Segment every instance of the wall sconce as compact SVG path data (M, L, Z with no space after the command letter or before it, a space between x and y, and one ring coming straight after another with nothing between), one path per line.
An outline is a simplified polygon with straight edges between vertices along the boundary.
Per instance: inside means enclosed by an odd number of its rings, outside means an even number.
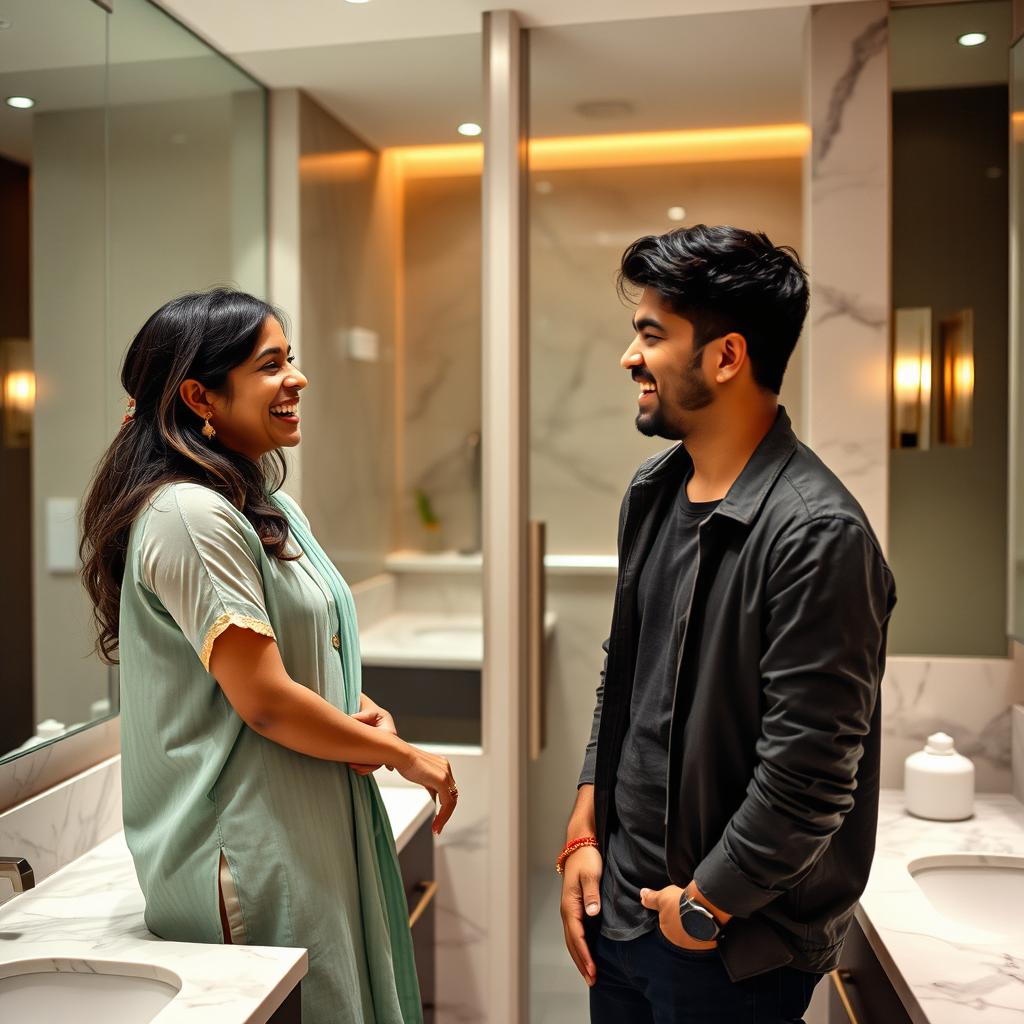
M932 349L932 320L930 308L904 308L895 310L893 356L893 433L892 444L893 448L927 450L930 446L931 435Z
M970 447L973 442L973 400L974 386L973 309L964 309L939 321L939 348L942 377L939 414L939 439L942 444L957 447Z
M14 448L28 447L30 440L36 388L32 362L31 342L26 339L1 339L0 344L0 371L2 387L0 392L3 414L3 439L5 447Z

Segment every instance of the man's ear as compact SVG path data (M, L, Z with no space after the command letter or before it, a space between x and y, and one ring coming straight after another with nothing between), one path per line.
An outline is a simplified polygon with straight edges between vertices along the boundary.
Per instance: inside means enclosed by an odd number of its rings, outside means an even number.
M714 375L717 383L725 383L736 377L748 359L747 345L745 337L737 332L731 332L718 339L718 351Z

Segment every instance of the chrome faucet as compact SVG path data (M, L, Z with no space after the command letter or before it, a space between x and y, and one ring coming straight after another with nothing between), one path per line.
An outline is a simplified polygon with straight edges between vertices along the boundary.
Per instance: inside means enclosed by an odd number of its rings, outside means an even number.
M35 887L34 873L28 861L23 858L0 856L0 879L6 879L10 881L15 895ZM0 899L0 903L6 902Z

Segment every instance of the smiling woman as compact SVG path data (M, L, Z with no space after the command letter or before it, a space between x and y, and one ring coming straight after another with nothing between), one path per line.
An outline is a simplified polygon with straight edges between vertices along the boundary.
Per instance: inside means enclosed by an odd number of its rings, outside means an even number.
M126 837L146 901L146 925L167 940L307 947L311 969L302 986L302 1020L373 1019L383 1024L417 1024L422 1018L405 895L385 809L372 773L385 764L441 801L433 829L438 835L455 808L459 793L447 759L415 748L398 736L392 717L362 692L355 607L349 587L324 552L297 504L279 491L286 474L281 449L299 444L298 396L308 381L291 359L281 312L249 294L220 289L174 298L150 316L128 349L120 381L135 405L97 470L83 509L83 576L99 625L98 650L107 662L120 661L123 812Z

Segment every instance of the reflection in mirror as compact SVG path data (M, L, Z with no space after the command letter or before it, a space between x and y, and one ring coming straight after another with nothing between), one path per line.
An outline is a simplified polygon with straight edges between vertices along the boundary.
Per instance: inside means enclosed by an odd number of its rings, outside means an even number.
M1024 296L1021 278L1024 256L1022 249L1024 242L1024 38L1013 47L1011 55L1011 203L1012 281L1011 307L1013 317L1010 367L1011 373L1011 440L1010 445L1011 505L1012 509L1010 555L1011 606L1010 631L1017 640L1024 643L1024 469L1020 466L1024 453Z
M110 713L112 697L108 670L89 656L91 627L76 576L75 501L98 449L85 439L102 437L109 380L103 359L105 327L106 64L108 15L95 5L64 0L16 0L3 8L10 27L0 34L0 97L23 97L18 105L0 105L0 201L2 205L0 322L3 416L0 455L1 528L6 541L0 619L3 665L4 714L0 718L0 757L61 735L66 729ZM69 402L70 392L88 396L67 422L60 423L53 413ZM63 650L69 666L58 675L47 669L48 651Z
M891 61L893 140L892 298L896 309L893 362L894 434L890 462L889 558L901 592L889 633L889 654L1007 657L1006 616L1007 485L1008 205L1007 141L1010 8L1008 0L900 8L891 12ZM911 365L906 328L909 313L918 316L915 330L927 332ZM908 391L915 391L920 413L916 435L906 419ZM985 33L985 43L966 49L957 40L967 32Z
M0 96L26 96L32 105L0 106L0 205L3 219L0 324L2 522L7 544L0 629L3 646L5 713L0 719L0 759L17 754L117 711L117 672L95 656L92 614L78 575L78 504L97 462L120 423L126 399L119 385L120 361L132 337L152 310L176 293L231 282L261 295L265 290L265 94L260 86L146 0L119 0L112 16L89 0L7 0L3 14L10 26L0 33Z

